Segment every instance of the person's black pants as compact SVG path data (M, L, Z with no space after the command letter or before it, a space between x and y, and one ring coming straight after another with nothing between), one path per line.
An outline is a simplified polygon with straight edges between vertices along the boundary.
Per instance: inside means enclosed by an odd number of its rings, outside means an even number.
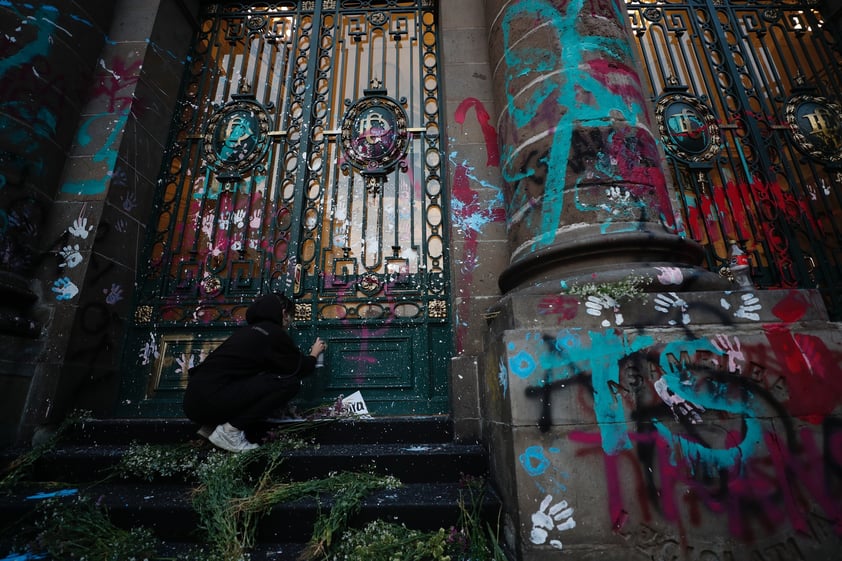
M233 378L223 382L215 381L209 383L199 378L189 380L183 401L183 408L187 417L193 421L203 425L218 425L227 422L239 429L245 429L266 419L272 411L282 407L299 392L301 385L300 379L293 376L282 377L269 373L261 373L253 376Z

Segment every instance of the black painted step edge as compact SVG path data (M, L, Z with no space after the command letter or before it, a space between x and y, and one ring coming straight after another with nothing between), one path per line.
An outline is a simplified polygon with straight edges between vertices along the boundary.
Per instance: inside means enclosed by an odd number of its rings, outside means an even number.
M162 540L185 540L197 539L198 516L192 507L189 489L181 486L114 484L106 484L86 489L79 488L77 493L95 499L107 509L112 521L119 526L127 528L142 526L149 528ZM458 520L460 495L468 503L470 498L459 483L419 483L404 485L398 488L373 492L362 501L359 514L353 519L358 526L375 519L405 524L409 527L422 530L433 530L454 525ZM332 505L332 498L327 494L318 499L308 498L277 505L261 519L258 536L260 541L306 541L319 513L328 510ZM12 527L35 510L39 501L26 498L44 490L36 487L0 497L0 528ZM495 493L490 490L485 493L482 509L485 518L494 519L499 511L500 501ZM72 495L63 500L74 500Z
M462 475L479 477L487 474L487 453L481 445L473 444L388 444L342 445L323 445L288 451L283 454L284 461L280 469L293 480L323 477L332 471L357 471L362 470L393 475L406 482L458 480ZM113 446L64 446L48 452L28 470L26 479L30 481L50 481L83 482L100 479L111 473L125 454L131 449L131 445ZM197 442L196 454L202 457L212 449L210 444ZM11 461L15 455L0 457L0 463ZM174 477L178 481L184 481L184 477Z
M326 444L354 444L389 442L400 443L441 443L453 441L453 425L449 416L403 416L399 417L378 417L354 419L303 421L288 420L266 423L262 428L266 430L276 429L282 430L305 423L307 427L300 435L315 438L318 442ZM127 443L134 441L153 443L174 443L187 441L195 436L198 425L185 418L160 418L154 419L114 418L110 419L89 419L71 429L63 439L65 443L82 443L102 445Z

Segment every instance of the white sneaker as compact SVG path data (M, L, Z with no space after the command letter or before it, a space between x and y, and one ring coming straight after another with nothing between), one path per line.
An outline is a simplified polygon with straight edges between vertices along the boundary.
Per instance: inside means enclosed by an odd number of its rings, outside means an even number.
M259 447L258 445L250 442L246 439L244 431L237 429L226 422L225 424L217 426L208 438L210 442L222 449L237 453L255 449Z

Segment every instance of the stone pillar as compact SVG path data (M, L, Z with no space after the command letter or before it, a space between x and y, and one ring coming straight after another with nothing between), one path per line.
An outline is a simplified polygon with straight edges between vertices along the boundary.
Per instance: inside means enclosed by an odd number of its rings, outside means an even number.
M842 327L829 321L818 291L756 290L751 286L723 285L717 275L696 268L701 247L685 239L671 209L671 189L653 131L648 103L637 77L621 0L486 0L486 11L496 102L501 113L499 135L511 258L498 283L505 292L490 317L479 378L484 439L489 445L492 475L505 506L503 536L516 561L687 559L746 561L774 554L781 558L831 558L839 552L842 506L842 385L838 375L842 357ZM641 276L650 282L635 293L620 281Z
M56 349L62 347L69 326L61 324L59 307L43 279L46 273L54 281L62 270L51 256L68 244L52 228L52 215L61 196L59 192L60 177L67 162L79 118L113 11L112 2L82 3L69 0L50 2L0 2L0 28L4 29L0 43L0 392L5 398L0 417L0 446L17 441L27 413L25 404L41 380L56 372Z
M682 269L683 284L698 284L700 272L693 267L701 261L702 247L682 237L671 204L670 186L664 172L662 155L654 137L650 104L642 90L627 29L625 7L618 0L539 0L515 2L492 0L487 3L496 102L502 113L499 130L511 254L509 266L498 280L503 292L548 281L562 281L568 285L580 281L617 281L631 274L652 278L653 267L665 266Z
M119 366L126 327L130 320L134 286L166 140L184 68L185 57L196 23L188 9L198 9L198 2L149 1L140 3L127 0L103 3L108 8L95 9L70 0L46 8L48 16L27 19L42 22L48 33L25 45L23 52L43 53L35 61L52 72L48 78L56 84L71 84L60 93L73 92L66 101L76 112L70 113L60 106L55 115L71 121L55 135L64 140L66 162L52 167L52 197L40 235L44 241L35 272L41 302L50 312L41 337L43 349L25 365L32 377L24 395L15 395L15 401L22 404L17 439L47 435L71 410L82 409L102 417L113 413L123 373ZM76 51L50 39L49 33L71 42ZM78 72L83 62L87 63L88 74ZM47 111L41 104L30 110Z

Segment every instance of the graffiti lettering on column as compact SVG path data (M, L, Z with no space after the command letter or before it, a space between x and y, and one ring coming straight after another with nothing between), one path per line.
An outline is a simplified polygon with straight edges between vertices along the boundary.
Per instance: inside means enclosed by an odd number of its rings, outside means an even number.
M98 125L110 130L108 137L99 146L92 158L92 162L105 162L104 170L112 170L117 160L117 141L121 136L129 115L127 112L117 115L115 121L115 114L105 114L90 116L81 124L76 140L76 144L82 147L86 147L94 141L88 131L97 121L103 121ZM83 195L89 195L102 193L106 190L107 184L108 171L105 171L103 176L84 180L67 182L62 185L61 192Z
M556 389L561 390L586 372L590 373L590 380L594 394L594 412L602 433L603 447L608 454L631 448L631 443L621 422L627 417L624 402L616 396L620 388L620 365L622 360L640 350L651 346L654 341L651 336L641 335L630 340L627 334L620 334L611 329L601 332L590 331L586 333L570 330L563 330L554 338L544 338L536 334L529 338L533 341L540 340L545 349L538 354L537 359L529 351L522 349L509 359L509 370L522 378L528 378L537 370L543 374L544 379L540 385L531 387L527 395L540 395L545 405L551 401L549 391Z
M128 64L118 59L114 59L109 67L104 60L100 58L99 65L104 71L98 85L93 92L93 96L107 101L107 112L112 113L130 108L133 98L131 93L126 94L125 89L135 84L139 81L139 71L141 67L141 62L137 61L132 64Z
M5 2L4 6L20 24L12 30L2 34L0 45L0 126L3 141L17 150L19 156L25 158L30 172L36 178L44 171L44 156L40 149L42 142L52 142L70 100L81 96L85 75L76 68L59 67L51 63L50 56L56 45L66 44L71 36L70 32L58 22L61 15L56 7L37 3ZM74 24L93 28L92 24L84 18L73 15ZM0 176L0 186L5 181Z
M734 561L739 554L741 559L750 559L754 561L805 561L809 558L804 555L802 549L796 541L790 538L778 543L756 547L748 547L742 546L738 550L713 547L700 547L680 542L671 535L647 524L639 524L637 533L617 532L636 550L642 553L646 558L655 561L673 561L679 559L690 561Z
M791 331L791 324L802 319L810 303L795 290L771 310L783 323L764 325L760 333L693 333L684 320L681 334L659 342L646 332L621 332L612 326L602 330L563 328L555 333L527 332L508 341L502 373L526 381L525 398L541 402L538 425L549 437L554 415L584 414L594 416L596 431L575 430L542 445L526 441L519 464L536 485L535 504L548 495L561 498L576 477L560 479L554 475L577 458L601 461L605 478L607 523L643 552L667 551L671 539L645 535L646 524L659 518L677 526L683 535L688 526L704 525L711 515L723 522L732 536L750 543L764 542L753 558L764 559L774 551L784 559L809 559L809 548L842 537L842 421L834 414L842 404L842 382L838 376L842 350L813 334ZM755 321L761 306L753 293L732 293L722 300L721 311L745 321ZM680 543L685 559L707 558ZM693 308L686 304L669 317L693 316ZM730 559L730 551L710 551L711 558ZM786 537L787 529L797 532L797 541ZM630 534L632 519L640 530ZM768 541L783 536L776 544Z
M93 92L94 99L105 105L105 112L89 116L80 125L75 142L82 148L96 148L91 161L98 163L103 162L103 176L67 182L62 185L62 192L90 195L104 192L115 168L119 146L119 140L122 136L132 108L132 88L138 82L141 65L140 60L130 64L116 58L107 63L102 59L98 62L101 68L99 85ZM98 128L110 131L106 138L96 138L89 131Z
M579 211L598 212L603 216L602 233L630 231L640 227L634 222L646 219L653 196L660 201L667 196L666 180L658 168L658 156L654 143L638 137L644 132L634 127L618 127L604 138L600 129L586 130L579 128L574 130L570 161L568 167L579 175L574 191L576 207ZM600 202L584 202L583 191L591 184L608 185ZM672 216L671 208L659 203L658 210L663 217ZM615 221L629 224L620 226L612 225Z
M633 59L623 38L587 34L578 26L585 0L572 0L561 5L541 0L529 0L511 5L505 11L502 22L505 49L507 107L511 124L503 135L502 171L511 195L510 215L515 222L529 220L527 227L534 232L539 246L551 245L556 235L565 203L568 169L580 175L572 187L581 210L609 210L609 218L643 212L653 205L663 223L672 227L675 223L663 174L659 168L654 139L636 124L649 119L637 75L624 61ZM622 186L617 192L607 192L605 205L582 204L579 200L579 185L597 183ZM606 139L598 129L588 130L589 124L603 122L609 117L629 123ZM605 8L604 17L622 12L616 2L611 2L600 7L588 2L591 12ZM539 224L532 222L530 209L540 202ZM528 42L522 36L512 37L512 31L532 28ZM594 140L590 154L581 154L587 144L580 142L584 136Z

